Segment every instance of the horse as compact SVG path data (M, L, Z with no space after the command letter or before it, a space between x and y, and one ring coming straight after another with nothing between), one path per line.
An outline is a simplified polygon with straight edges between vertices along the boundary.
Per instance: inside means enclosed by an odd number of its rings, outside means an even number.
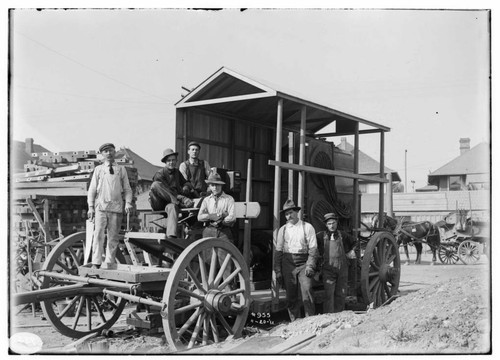
M437 261L436 252L440 245L440 237L438 228L432 223L430 221L416 222L397 220L384 214L384 221L382 225L382 228L390 230L395 236L399 246L403 245L408 265L410 261L408 249L408 245L414 245L417 253L415 264L421 264L422 243L425 242L430 248L433 254L432 261L432 265ZM378 214L375 214L372 218L372 228L379 228L378 222L379 224Z

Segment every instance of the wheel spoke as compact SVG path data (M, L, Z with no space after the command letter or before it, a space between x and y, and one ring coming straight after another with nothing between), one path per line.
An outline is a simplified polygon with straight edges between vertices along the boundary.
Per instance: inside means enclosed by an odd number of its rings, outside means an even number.
M234 335L234 333L231 327L227 322L225 318L218 312L216 312L217 317L218 317L221 322L221 323L225 329L229 334L230 335Z
M379 278L377 277L379 276L375 277L370 281L369 287L369 291L372 292L372 290L379 282Z
M56 263L58 265L62 268L68 273L74 275L76 274L76 270L70 268L65 264L58 260Z
M202 257L202 255L200 252L198 255L198 260L199 262L201 279L203 284L203 288L206 289L208 289L208 280L206 271L206 267L205 262Z
M74 262L74 264L77 268L79 264L80 266L80 260L76 253L75 252L72 247L69 247L67 250L70 254Z
M229 284L241 271L241 267L238 266L225 280L223 283L218 286L218 289L221 290L227 287Z
M179 287L178 290L181 293L197 299L201 301L201 303L204 299L204 296L200 295L188 290L181 287Z
M229 253L228 252L222 264L214 281L214 286L218 286L228 266L231 259L231 254Z
M206 288L207 290L208 286L202 285L197 278L196 275L192 269L188 266L187 265L186 270L187 272L191 278L193 282L196 287L197 288L204 293L206 293ZM185 283L187 284L191 284L190 283L186 281ZM203 280L203 277L202 278ZM206 281L205 282L206 284Z
M76 296L66 305L66 307L58 314L57 318L60 319L62 319L66 314L74 305L78 299L80 297Z
M214 281L216 268L217 258L217 254L215 250L216 249L212 249L212 254L210 268L209 272L208 285L211 286L212 286Z
M79 296L79 300L80 300L78 305L77 312L76 310L74 321L72 325L72 329L75 330L79 320L81 313L83 309L83 296Z
M196 303L184 306L174 310L174 314L177 315L181 314L188 311L198 308L203 305L202 304L200 301L200 303Z
M86 296L85 299L86 304L87 320L87 327L89 331L92 329L92 321L91 303L89 297Z
M209 320L208 316L206 316L204 317L203 326L203 330L202 345L207 345L208 343L208 339L210 327L209 324Z
M107 322L107 320L103 311L102 307L99 303L97 297L92 297L92 300L100 317L103 324Z
M205 313L202 313L198 318L196 325L191 337L190 341L188 345L188 348L192 348L194 346L203 322L204 316L205 318Z
M199 307L190 317L185 323L178 331L179 338L192 324L198 318L202 311L202 308Z
M219 333L217 328L215 314L212 314L210 317L210 323L213 336L214 340L216 343L220 342Z

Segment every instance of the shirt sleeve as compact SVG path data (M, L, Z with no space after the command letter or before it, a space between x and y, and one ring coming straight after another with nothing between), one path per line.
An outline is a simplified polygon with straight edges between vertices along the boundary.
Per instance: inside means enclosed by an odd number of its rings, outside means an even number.
M185 179L187 179L188 178L187 173L187 167L185 163L186 162L182 162L179 166L179 171L184 178Z
M283 251L284 243L284 226L282 226L279 230L277 236L275 247L275 250L278 251Z
M197 218L199 222L204 222L209 220L208 205L208 203L209 197L205 197L203 200L199 210Z
M162 169L161 169L157 171L153 177L153 182L156 181L163 182L163 183L165 182L164 179L162 171Z
M95 206L95 200L97 193L98 175L99 169L100 168L96 167L93 173L93 174L89 188L87 198L87 200L89 208Z
M306 231L307 243L309 248L316 248L318 247L317 242L315 230L311 224L307 223L306 224Z
M228 195L227 198L227 209L228 215L223 219L223 223L227 225L232 226L236 221L235 207L235 203L234 198Z
M122 186L124 193L125 197L125 201L128 205L132 203L133 194L129 181L127 172L125 167L121 167L122 179Z

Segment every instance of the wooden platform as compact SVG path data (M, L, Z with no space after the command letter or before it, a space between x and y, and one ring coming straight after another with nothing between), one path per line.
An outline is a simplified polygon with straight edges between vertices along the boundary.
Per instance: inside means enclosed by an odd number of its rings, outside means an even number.
M116 264L116 269L92 269L89 263L83 266L79 267L79 276L97 276L102 279L112 280L135 283L141 283L161 281L166 281L170 273L171 269L158 267L148 266L127 265L123 264Z

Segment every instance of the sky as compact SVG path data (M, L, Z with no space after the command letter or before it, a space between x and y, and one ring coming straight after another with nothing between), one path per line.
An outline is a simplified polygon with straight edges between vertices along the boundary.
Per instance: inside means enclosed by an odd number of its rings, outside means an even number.
M11 139L23 141L29 137L53 152L97 149L102 143L112 142L118 147L128 147L155 165L160 165L161 152L168 147L175 147L175 104L187 92L181 88L194 88L222 66L254 79L261 79L318 103L390 127L391 131L385 136L385 165L398 173L410 190L427 185L427 173L436 170L459 155L459 139L469 137L472 147L490 139L490 51L489 12L484 10L378 9L282 9L253 8L243 11L227 8L221 11L177 9L100 9L80 8L71 10L19 8L10 12L10 53L9 121ZM379 136L360 136L360 149L375 159L379 158Z

